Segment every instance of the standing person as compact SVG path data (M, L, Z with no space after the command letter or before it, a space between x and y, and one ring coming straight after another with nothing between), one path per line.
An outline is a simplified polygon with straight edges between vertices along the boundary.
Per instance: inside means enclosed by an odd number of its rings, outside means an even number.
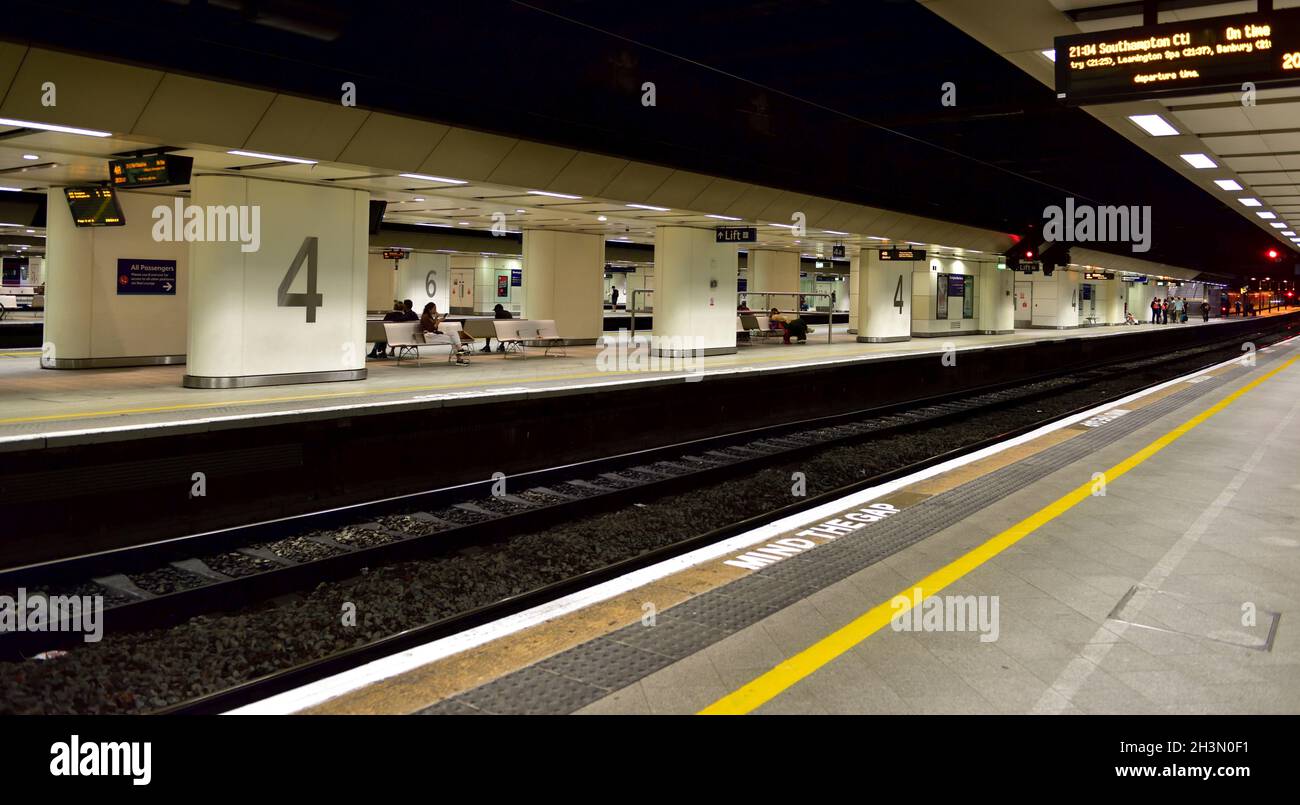
M611 289L611 307L616 310L619 296L619 289L615 285Z
M1186 322L1187 317L1186 314L1186 300L1182 297L1176 297L1176 309L1178 321L1180 323Z
M1208 322L1211 308L1210 304L1207 300L1203 300L1200 306L1201 311L1204 322Z
M1235 303L1234 308L1235 306L1235 314L1240 317L1242 313L1242 303L1240 297Z
M1161 308L1159 299L1153 297L1150 307L1151 309L1151 323L1156 324L1160 323L1160 314Z
M404 310L402 302L394 300L393 309L384 316L383 322L400 322L404 320ZM387 342L382 340L375 342L374 346L367 357L375 359L385 359L388 357L387 350Z

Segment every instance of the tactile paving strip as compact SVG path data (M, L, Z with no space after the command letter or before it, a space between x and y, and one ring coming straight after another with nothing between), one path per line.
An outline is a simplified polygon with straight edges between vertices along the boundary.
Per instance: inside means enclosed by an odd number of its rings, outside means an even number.
M1125 437L1241 376L1243 370L1236 368L1187 387L1098 428L927 499L873 526L821 545L688 600L659 614L653 627L637 622L422 710L421 714L456 714L468 706L475 712L510 714L568 714L619 690L867 567L957 523L1017 491Z

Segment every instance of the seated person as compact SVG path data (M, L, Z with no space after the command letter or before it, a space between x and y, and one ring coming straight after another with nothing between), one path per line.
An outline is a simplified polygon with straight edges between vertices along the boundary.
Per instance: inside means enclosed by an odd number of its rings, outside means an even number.
M402 301L394 300L393 309L384 316L383 322L400 322L405 320L404 308ZM383 359L388 357L387 342L382 340L376 342L370 353L366 357L377 359Z
M769 320L772 324L772 329L779 329L783 331L783 343L790 344L790 336L795 336L801 344L807 341L807 324L799 317L790 318L781 313L778 308L772 308L769 314Z
M463 356L469 351L462 341L471 337L458 330L443 335L440 326L443 317L439 315L435 303L429 302L425 306L419 320L421 330L425 335L425 343L449 343L455 352L457 365L468 365L469 361Z
M494 306L494 319L500 320L505 319L513 319L513 314L504 308L502 304L499 303ZM490 344L493 337L488 336L484 347L481 351L487 353L491 352ZM497 351L503 353L505 352L505 345L499 341Z
M403 321L419 321L421 317L413 311L414 304L412 300L407 299L402 301L403 311Z

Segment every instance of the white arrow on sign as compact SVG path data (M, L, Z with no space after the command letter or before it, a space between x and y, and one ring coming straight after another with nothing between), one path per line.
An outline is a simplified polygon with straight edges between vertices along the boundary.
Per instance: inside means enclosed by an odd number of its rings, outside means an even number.
M166 291L170 291L174 288L173 287L172 283L168 282L166 282L163 287Z

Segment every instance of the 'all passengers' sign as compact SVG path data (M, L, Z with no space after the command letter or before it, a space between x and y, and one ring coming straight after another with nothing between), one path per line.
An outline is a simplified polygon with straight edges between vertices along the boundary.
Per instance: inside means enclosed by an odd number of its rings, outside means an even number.
M122 295L176 295L177 262L174 260L142 259L117 259L117 294Z

